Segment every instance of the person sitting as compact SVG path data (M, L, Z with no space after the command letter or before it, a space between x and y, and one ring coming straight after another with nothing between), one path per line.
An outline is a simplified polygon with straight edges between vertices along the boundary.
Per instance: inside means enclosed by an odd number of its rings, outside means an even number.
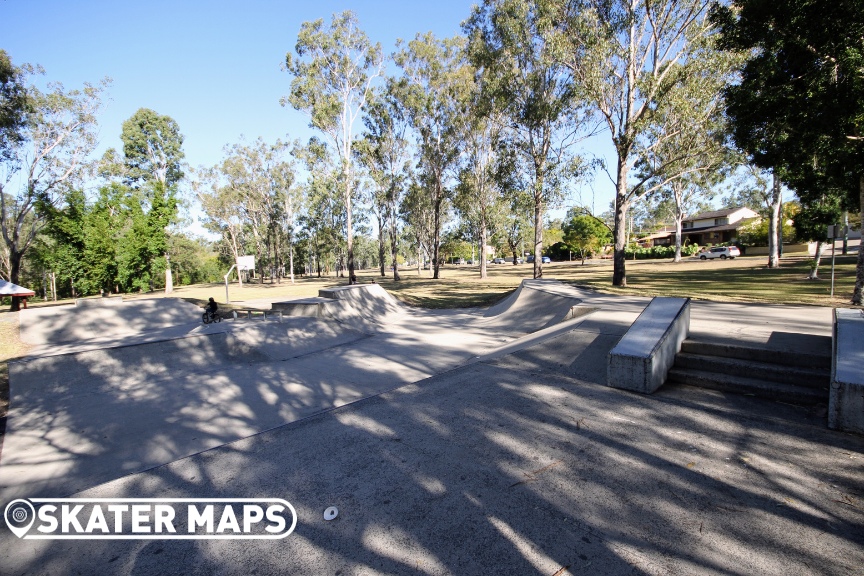
M208 303L206 307L207 312L212 316L216 316L217 310L218 310L218 306L213 297L210 297Z

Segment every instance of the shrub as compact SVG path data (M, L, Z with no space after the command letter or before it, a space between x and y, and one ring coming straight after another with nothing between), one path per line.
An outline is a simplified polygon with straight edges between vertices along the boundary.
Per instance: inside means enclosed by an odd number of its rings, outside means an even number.
M633 259L635 253L635 259L639 260L646 259L653 259L674 258L675 250L675 246L655 246L648 248L635 247L634 245L630 245L625 250L626 258ZM682 245L682 256L689 256L699 252L699 246L695 244Z

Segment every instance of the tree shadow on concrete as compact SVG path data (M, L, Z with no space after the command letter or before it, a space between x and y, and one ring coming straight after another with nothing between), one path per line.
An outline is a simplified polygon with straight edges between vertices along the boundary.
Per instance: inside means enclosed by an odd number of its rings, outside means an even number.
M13 574L37 567L46 572L121 574L251 573L262 574L579 574L725 573L729 574L852 573L864 562L864 512L861 508L864 482L860 474L862 438L828 431L793 407L683 387L665 388L653 396L638 395L579 380L554 367L546 368L538 364L521 369L507 363L475 364L95 488L81 495L92 497L282 497L294 504L299 516L297 531L282 541L118 542L39 542L8 566ZM322 511L333 504L341 510L337 521L323 521ZM157 549L166 562L154 561Z

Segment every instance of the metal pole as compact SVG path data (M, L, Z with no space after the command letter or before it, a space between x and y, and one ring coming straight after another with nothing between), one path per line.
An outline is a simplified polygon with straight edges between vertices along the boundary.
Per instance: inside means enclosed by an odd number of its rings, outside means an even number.
M836 248L835 250L836 242L836 232L832 232L832 236L831 240L832 244L832 256L831 279L831 293L830 295L833 300L834 295L835 273L835 258Z
M229 288L228 289L229 284L228 279L236 264L231 267L224 277L225 282L226 298L226 304L230 304L229 291L228 292ZM239 274L238 272L238 276L239 278Z

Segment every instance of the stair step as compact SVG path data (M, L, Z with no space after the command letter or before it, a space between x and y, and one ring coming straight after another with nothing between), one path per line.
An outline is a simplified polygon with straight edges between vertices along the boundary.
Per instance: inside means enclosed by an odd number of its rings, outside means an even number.
M776 364L744 359L703 355L681 352L676 356L675 367L706 372L716 372L726 375L790 384L815 388L827 388L830 383L830 369L820 368L814 368Z
M749 347L691 340L685 340L682 344L681 352L705 356L712 356L776 364L786 366L793 366L805 368L831 369L830 337L813 336L812 341L817 344L816 348L826 349L830 352L824 353L803 350L797 351L776 350L765 348Z
M734 376L690 369L673 368L669 371L667 382L684 384L727 392L750 395L794 404L811 405L821 403L827 403L829 394L827 386L823 389L800 386L784 383Z

